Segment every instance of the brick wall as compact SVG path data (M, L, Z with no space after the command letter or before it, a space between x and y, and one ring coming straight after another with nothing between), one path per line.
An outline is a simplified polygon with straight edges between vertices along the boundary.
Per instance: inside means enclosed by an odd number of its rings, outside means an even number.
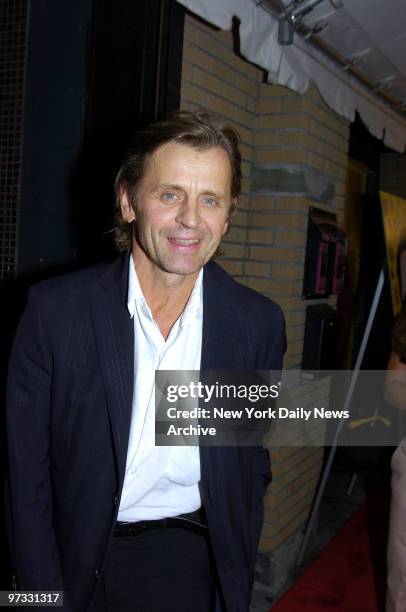
M233 51L232 32L217 31L190 16L186 18L184 40L184 57L182 77L181 106L185 109L193 109L203 107L212 111L227 119L228 123L237 129L241 139L242 169L243 173L242 190L239 209L233 219L232 227L223 241L223 248L225 255L221 263L228 272L242 282L245 277L245 268L248 257L248 230L252 167L254 155L254 136L256 124L255 102L259 94L262 71L241 59Z
M342 223L349 133L349 124L328 108L313 85L302 97L286 88L264 83L264 72L237 55L233 50L232 33L217 30L189 14L186 18L183 63L181 105L184 109L206 108L218 114L238 129L242 141L243 179L241 206L223 243L225 254L220 264L239 281L272 298L282 306L286 317L288 345L284 366L300 368L304 333L305 307L314 302L301 300L305 248L308 206L313 205L336 213ZM321 448L271 448L274 479L266 498L265 523L259 548L275 559L292 539L299 542L297 535L306 523L321 467L323 453ZM285 563L287 573L298 546ZM332 298L325 301L334 307L337 301ZM278 581L287 577L279 570Z

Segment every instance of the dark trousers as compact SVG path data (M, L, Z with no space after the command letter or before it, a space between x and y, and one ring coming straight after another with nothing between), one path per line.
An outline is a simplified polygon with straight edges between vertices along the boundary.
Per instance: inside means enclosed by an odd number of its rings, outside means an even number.
M212 612L214 605L214 575L212 558L208 536L196 533L180 528L173 527L148 531L135 536L114 537L108 553L104 571L97 590L92 612Z

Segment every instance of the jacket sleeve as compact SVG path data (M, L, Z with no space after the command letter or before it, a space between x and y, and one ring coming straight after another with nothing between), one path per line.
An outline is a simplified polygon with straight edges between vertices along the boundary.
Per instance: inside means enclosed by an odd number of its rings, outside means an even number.
M286 350L286 337L284 316L281 309L273 303L274 310L268 334L263 335L264 340L258 349L257 364L257 370L263 370L272 371L273 384L277 382L283 366L283 357ZM254 471L254 489L253 494L254 500L262 501L266 491L267 487L271 480L271 472L269 454L267 450L257 446L254 450L253 473Z
M50 344L47 340L35 287L30 292L26 308L19 325L11 354L7 387L6 412L9 464L9 509L11 514L9 532L12 556L19 590L63 590L62 572L53 527L53 500L49 451L52 372L52 353Z
M253 581L253 574L258 545L264 518L264 513L263 500L272 479L270 458L268 450L262 447L253 447L253 482L251 502L251 517L253 534L252 539L253 544L252 563L251 586ZM283 314L280 308L273 304L275 310L274 315L271 319L272 322L269 328L269 333L263 336L264 341L258 350L257 363L257 368L261 370L270 370L276 374L282 371L283 361L283 356L286 350L286 343L285 322Z
M267 326L267 331L263 333L256 357L257 367L258 370L270 370L276 372L282 371L283 362L283 358L287 345L286 338L285 321L283 313L280 307L273 303L271 313L266 319L269 322Z

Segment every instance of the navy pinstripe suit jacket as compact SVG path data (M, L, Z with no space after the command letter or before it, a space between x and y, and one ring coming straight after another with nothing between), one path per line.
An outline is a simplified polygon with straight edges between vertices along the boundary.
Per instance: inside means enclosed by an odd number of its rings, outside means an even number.
M133 323L126 308L128 276L128 253L108 265L93 267L38 284L30 290L28 302L17 332L10 361L7 400L7 422L9 453L10 513L10 540L19 589L59 589L65 592L65 610L83 612L89 607L99 578L116 519L124 475L132 404L134 361ZM202 492L219 576L227 611L248 611L257 545L263 519L263 497L270 479L269 453L260 447L201 447ZM284 321L280 308L270 300L237 283L215 263L205 265L203 285L203 336L201 368L215 370L280 369L285 345Z

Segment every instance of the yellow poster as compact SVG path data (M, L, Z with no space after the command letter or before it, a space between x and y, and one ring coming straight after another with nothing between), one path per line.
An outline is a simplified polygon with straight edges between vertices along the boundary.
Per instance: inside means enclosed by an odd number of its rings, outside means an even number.
M406 200L388 193L380 191L380 198L382 211L388 263L391 291L393 310L395 315L400 311L402 302L405 297L406 291Z

